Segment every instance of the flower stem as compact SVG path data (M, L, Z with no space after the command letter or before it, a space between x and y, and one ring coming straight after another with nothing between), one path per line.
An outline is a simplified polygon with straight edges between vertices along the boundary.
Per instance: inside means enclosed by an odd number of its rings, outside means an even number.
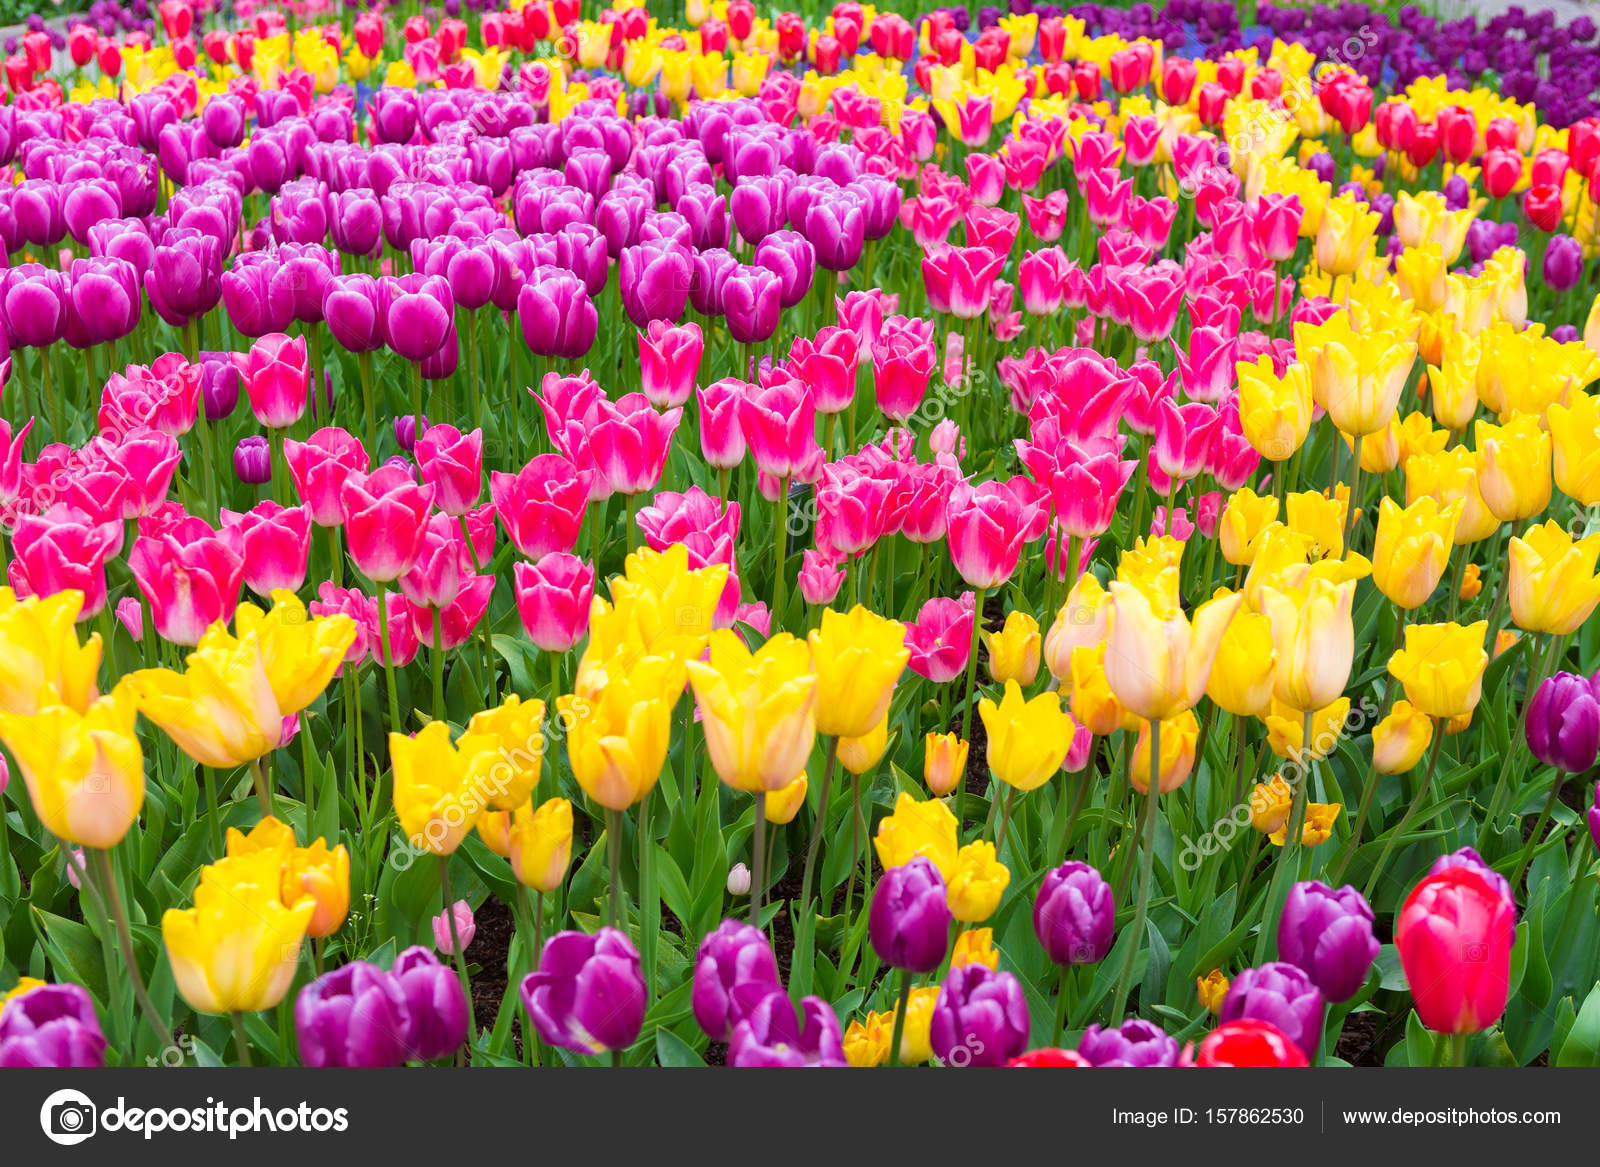
M1155 841L1156 809L1160 791L1160 721L1154 718L1150 723L1150 747L1144 825L1144 846L1141 856L1140 881L1131 935L1114 998L1110 1024L1114 1027L1120 1025L1123 1018L1137 955L1143 938L1151 890Z
M129 926L108 850L90 847L86 852L93 855L104 900L116 930L119 946L138 1004L165 1047L175 1045L174 1039L164 1019L149 998L134 952ZM112 975L108 968L107 977Z
M272 801L272 794L270 785L258 757L249 762L253 786L264 817L275 817Z
M453 960L465 999L469 1020L469 1032L467 1042L470 1047L473 1013L471 987L456 918L453 908L454 902L449 871L449 855L439 855L442 901L450 935Z
M750 924L758 927L763 896L765 875L765 841L766 827L764 811L766 795L761 790L753 794L752 864L750 898Z
M380 638L386 681L389 712L389 732L401 732L402 723L400 718L390 633L389 608L387 601L387 583L380 580L377 584L377 598Z
M961 740L970 744L972 711L975 689L979 635L983 617L983 611L987 588L980 587L975 590L975 605L969 643L969 655L967 663L965 683L966 696L963 708ZM964 773L957 778L956 818L957 822L957 843L960 844L960 833L966 822L967 781Z
M837 757L838 741L837 736L830 736L825 747L825 768L818 814L814 823L803 872L801 902L802 910L809 910L815 862L822 835L825 829Z
M1560 791L1564 776L1561 771L1555 769L1549 794L1531 833L1525 845L1510 883L1514 893L1530 863L1535 849L1549 820Z
M890 1051L890 1066L900 1066L900 1052L905 1023L909 1008L911 989L911 971L902 968L899 998L895 1016Z
M607 909L607 926L617 928L620 888L621 837L622 818L621 812L607 809L606 814L606 826L609 866L609 875Z
M1444 735L1443 725L1436 725L1434 739L1426 771L1418 786L1417 792L1398 825L1387 839L1378 861L1369 877L1362 895L1370 901L1388 859L1400 837L1420 809L1431 785Z
M247 1068L252 1065L249 1044L244 1025L243 1013L236 1011L231 1011L230 1017L236 1050L240 1065Z

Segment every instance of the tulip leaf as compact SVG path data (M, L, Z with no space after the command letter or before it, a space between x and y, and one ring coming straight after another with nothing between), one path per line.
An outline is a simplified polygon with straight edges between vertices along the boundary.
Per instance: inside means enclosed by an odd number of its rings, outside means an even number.
M75 981L84 986L101 1002L109 1002L108 984L100 940L87 925L54 914L35 907L32 912L36 931L58 970L58 979Z
M1577 1012L1571 995L1562 997L1556 1008L1551 1040L1549 1048L1553 1051L1564 1051L1567 1038L1577 1020Z
M666 1028L657 1027L655 1034L655 1046L657 1060L661 1066L682 1068L693 1067L706 1067L703 1058L689 1044Z
M1560 1047L1554 1063L1559 1066L1600 1066L1600 982L1591 989Z
M653 851L655 863L655 873L660 897L684 927L688 927L693 915L691 899L687 883L680 867L668 851L656 844Z
M1405 1044L1406 1064L1412 1067L1427 1067L1433 1064L1436 1044L1435 1037L1423 1024L1417 1012L1413 1008L1407 1017Z

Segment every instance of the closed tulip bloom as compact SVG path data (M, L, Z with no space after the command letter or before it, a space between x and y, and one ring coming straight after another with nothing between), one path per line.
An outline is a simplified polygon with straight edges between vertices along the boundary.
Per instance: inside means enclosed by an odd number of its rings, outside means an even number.
M1009 972L996 972L980 964L969 964L953 969L946 978L933 1011L930 1039L933 1056L946 1066L1002 1066L1026 1050L1030 1025L1026 998L1019 980Z
M385 343L393 351L408 361L421 362L435 355L443 348L453 332L454 299L449 284L443 277L414 273L398 277L385 276L378 280L380 321Z
M1455 526L1462 509L1460 501L1441 507L1432 497L1424 497L1403 509L1385 495L1380 505L1379 520L1372 558L1374 583L1397 606L1410 611L1420 606L1434 593L1448 563L1453 543Z
M1483 420L1477 423L1476 434L1479 462L1478 486L1485 503L1498 520L1511 521L1529 518L1541 512L1549 505L1552 489L1552 438L1536 417L1520 415L1501 427Z
M1348 683L1354 652L1352 609L1355 581L1333 584L1322 578L1309 578L1308 587L1283 590L1265 585L1260 590L1260 606L1270 620L1276 655L1274 693L1281 702L1303 712L1325 708L1339 698Z
M1161 723L1160 756L1158 763L1158 787L1160 793L1168 793L1182 786L1193 770L1198 742L1199 723L1192 710L1185 710ZM1142 794L1148 794L1150 762L1150 723L1141 722L1131 761L1130 782Z
M1405 626L1405 647L1389 658L1388 671L1402 683L1408 700L1416 710L1433 717L1447 719L1469 714L1476 706L1481 695L1483 674L1489 657L1483 646L1487 630L1487 620L1464 627L1454 623Z
M557 698L557 709L567 726L567 754L576 780L588 795L607 809L622 811L636 803L654 788L666 759L672 709L683 687L683 665L662 657L646 656L625 669L600 665L586 687L581 677L579 693Z
M1179 1065L1183 1053L1178 1043L1153 1022L1137 1018L1123 1022L1118 1028L1104 1028L1094 1023L1084 1031L1076 1052L1090 1065L1097 1068L1120 1067L1171 1067Z
M812 665L817 680L816 731L839 737L862 737L871 731L885 715L895 686L911 654L905 645L906 629L901 622L878 616L859 604L846 613L824 610L820 627L809 634Z
M304 443L286 439L284 453L297 494L310 508L313 522L322 527L335 527L344 524L344 515L340 503L340 488L345 479L353 474L365 474L369 464L368 453L358 439L338 427L326 427L317 431Z
M239 514L223 508L221 512L225 532L236 532L244 565L243 578L245 585L258 596L269 598L278 590L296 591L305 581L310 547L311 515L309 506L285 508L270 500L265 500L248 512Z
M1002 684L1013 680L1024 686L1031 685L1038 672L1040 660L1040 637L1037 623L1030 614L1014 608L1008 615L999 633L980 632L989 653L989 669L994 680Z
M377 1068L402 1066L409 1054L406 1038L410 1023L405 998L392 975L364 961L356 961L321 976L302 988L296 999L294 1011L297 1045L302 1064L311 1067Z
M384 345L378 282L374 278L363 273L352 273L330 277L323 290L322 315L334 338L341 347L357 354L375 351Z
M101 660L102 641L97 632L80 645L75 627L84 602L81 593L69 590L47 596L18 598L10 588L0 588L0 639L8 648L0 659L0 712L24 714L38 713L42 704L63 704L82 713L98 695L96 680Z
M1381 947L1373 934L1373 909L1357 889L1348 885L1335 890L1322 883L1313 880L1292 885L1279 922L1277 940L1280 959L1303 970L1328 1001L1336 1003L1351 999L1363 985Z
M1220 594L1197 607L1191 620L1164 596L1119 580L1110 585L1112 614L1105 658L1105 674L1111 691L1124 707L1145 720L1164 720L1195 705L1203 695L1226 628L1243 600L1242 593Z
M809 391L802 382L792 379L778 379L757 387L748 387L738 400L737 415L742 434L759 471L780 480L789 478L802 468L818 448L815 436L815 403Z
M1314 1057L1320 1039L1324 1010L1324 996L1306 972L1293 964L1277 961L1243 971L1232 982L1218 1019L1224 1023L1246 1019L1264 1021L1277 1027L1309 1058Z
M843 1067L848 1065L843 1054L841 1033L837 1017L828 1003L815 996L802 997L797 1011L786 992L774 988L748 1008L735 1026L729 1042L728 1065L736 1067Z
M455 972L423 946L413 946L401 952L391 968L391 975L399 986L410 1023L406 1036L408 1048L407 1060L433 1061L447 1056L465 1042L471 1021L470 1006Z
M1459 446L1434 454L1416 454L1405 460L1403 467L1408 505L1427 495L1433 497L1441 508L1459 499L1462 509L1454 530L1454 541L1457 546L1478 542L1498 530L1500 522L1487 506L1480 492L1477 454L1463 447Z
M227 770L254 760L276 748L282 737L284 716L277 704L264 662L261 644L253 636L235 640L220 626L210 632L187 658L187 669L182 674L164 669L139 670L126 680L140 711L162 728L186 754L202 765Z
M39 984L6 998L0 1008L0 1068L98 1068L103 1066L106 1041L97 1019L92 998L86 989L74 983Z
M1257 783L1252 790L1249 801L1252 828L1262 834L1270 835L1282 830L1292 808L1292 791L1281 776L1276 776L1269 782Z
M1247 566L1253 561L1258 538L1264 529L1277 520L1279 509L1278 499L1271 495L1259 496L1247 487L1234 492L1228 499L1220 514L1217 536L1225 562L1238 566Z
M1010 879L1010 870L996 859L994 844L983 841L973 841L960 849L948 880L947 896L950 909L956 920L965 923L979 923L989 918L997 908Z
M902 790L897 797L893 813L880 820L874 840L874 847L882 867L887 870L904 865L919 856L929 858L942 877L954 871L958 852L955 819L948 807L938 799L919 801Z
M659 408L682 407L694 390L704 345L699 325L692 322L682 326L674 326L660 320L652 321L646 330L639 333L639 347L642 387L651 404Z
M547 940L537 971L522 979L520 996L541 1038L552 1045L590 1055L628 1048L637 1038L645 1015L647 993L637 950L623 932L606 926L592 936L576 931L561 932Z
M1230 984L1228 978L1222 974L1221 969L1214 969L1209 973L1196 980L1197 996L1202 1007L1214 1016L1219 1014Z
M444 911L433 917L431 923L436 949L444 955L454 955L455 951L451 933L453 919L456 935L464 952L470 946L476 931L476 924L469 904L464 900L458 900Z
M1438 1033L1462 1034L1478 1032L1495 1023L1505 1009L1509 987L1511 956L1515 933L1515 907L1510 897L1475 866L1457 865L1429 874L1411 890L1397 918L1394 937L1412 998L1424 1025Z
M564 880L570 862L573 826L571 803L562 798L552 798L534 808L532 801L526 801L511 812L508 854L514 877L524 886L546 893L556 890Z
M1553 519L1509 540L1510 611L1513 621L1524 631L1569 635L1581 627L1600 601L1600 576L1595 575L1595 563L1600 554L1600 534L1576 539Z
M743 461L747 447L739 417L739 403L752 386L733 378L726 378L697 389L699 433L702 455L709 466L719 469L731 469Z
M709 660L687 662L689 680L695 695L711 761L723 782L736 789L752 792L781 790L804 768L815 734L814 712L817 699L817 681L805 643L780 632L753 654L731 629L711 633Z
M1284 1068L1303 1068L1309 1064L1306 1056L1284 1031L1268 1021L1248 1018L1222 1023L1202 1041L1197 1054L1195 1064L1202 1067L1231 1068L1271 1067Z
M1553 473L1555 485L1564 493L1585 507L1600 504L1600 396L1573 392L1569 404L1554 403L1547 409L1546 418L1553 446Z
M712 1040L727 1041L750 1003L764 997L768 989L782 989L777 964L770 944L761 930L739 920L725 919L701 941L697 952L691 1000L695 1019Z
M317 838L309 848L291 848L285 859L282 874L282 899L286 906L291 906L304 896L311 896L316 906L307 928L307 935L317 938L330 936L339 929L348 914L349 900L349 853L342 844L329 849L324 839Z
M905 864L889 869L875 889L869 914L869 937L875 952L886 965L912 973L926 974L938 968L946 953L951 919L945 882L931 860L924 856L917 856Z
M475 762L481 792L490 809L497 811L512 810L527 804L541 773L544 749L545 703L538 699L524 700L510 693L501 704L474 714L468 721L466 734L486 736L488 748L479 752Z
M534 561L552 553L570 551L576 544L589 498L592 472L580 469L564 456L557 454L537 455L514 476L495 471L490 474L490 493L496 512L511 539L521 553Z
M687 302L692 272L692 257L688 248L668 240L653 240L622 248L619 261L619 275L624 310L636 328L643 328L652 320L677 321L682 315Z
M924 779L930 791L937 797L942 797L950 793L965 775L969 744L953 733L940 734L929 732L925 740Z
M1525 723L1525 738L1529 749L1542 763L1568 773L1580 773L1593 767L1600 744L1600 685L1592 678L1559 671L1541 683L1530 702Z
M1380 773L1407 773L1415 767L1432 741L1434 732L1433 719L1420 711L1407 700L1396 701L1392 711L1373 728L1373 766Z
M1063 684L1063 688L1071 690L1070 704L1073 718L1093 735L1103 737L1122 729L1137 729L1137 718L1119 701L1110 686L1105 666L1108 650L1106 641L1093 645L1078 646L1072 653L1070 672L1070 686Z
M1323 325L1294 324L1295 352L1309 369L1313 398L1326 410L1339 430L1353 437L1377 433L1388 427L1417 356L1417 342L1401 334L1376 330L1356 332L1346 313L1338 313Z
M363 575L376 582L393 581L406 573L419 555L435 493L432 486L418 486L405 469L384 465L369 475L352 474L340 485L340 505L346 528L349 554Z
M864 775L880 761L888 746L888 720L887 715L866 734L856 737L841 737L838 741L838 761L847 771L855 775Z
M597 309L582 280L572 273L542 267L538 273L521 287L517 295L516 308L524 342L531 354L553 358L577 359L589 352L596 338L599 322Z
M587 630L594 585L594 568L574 556L552 551L531 564L520 562L513 565L514 594L525 631L537 646L547 652L567 652L580 640Z
M35 815L52 835L80 846L109 849L118 843L138 817L145 795L143 752L134 731L137 707L128 682L122 682L108 694L90 701L82 711L61 703L42 704L35 713L0 712L0 735L20 768Z
M415 735L390 733L389 740L394 773L393 803L400 827L415 848L437 855L450 855L456 850L486 806L487 796L479 755L498 750L494 738L469 732L452 745L447 723L433 720Z
M1222 638L1207 684L1206 695L1221 708L1240 717L1260 716L1267 708L1272 698L1276 669L1275 651L1270 618L1260 613L1240 611L1231 620Z
M1329 275L1348 275L1356 271L1368 253L1372 238L1381 220L1381 216L1369 210L1366 203L1349 195L1341 195L1327 203L1322 212L1315 238L1315 253L1318 266Z
M990 481L974 487L962 482L950 493L947 509L947 538L951 557L959 574L971 587L988 589L1007 581L1016 570L1023 544L1028 540L1033 519L1032 511L1004 482Z
M777 825L785 825L792 822L805 802L808 791L808 782L805 775L801 774L793 781L779 790L767 792L763 799L763 816L766 822Z
M291 986L299 960L300 947L317 904L309 895L286 908L280 897L280 856L265 850L244 856L226 858L202 869L192 908L166 910L160 926L178 991L196 1012L215 1014L258 1011L275 1007Z
M1052 962L1061 966L1097 963L1109 953L1114 938L1115 908L1111 888L1097 870L1086 863L1071 861L1047 871L1032 908L1035 935Z
M979 713L987 733L987 760L993 776L1023 793L1038 788L1059 770L1071 745L1076 727L1062 706L1059 695L1048 691L1027 701L1016 681L1007 680L1000 704L984 697L979 704Z

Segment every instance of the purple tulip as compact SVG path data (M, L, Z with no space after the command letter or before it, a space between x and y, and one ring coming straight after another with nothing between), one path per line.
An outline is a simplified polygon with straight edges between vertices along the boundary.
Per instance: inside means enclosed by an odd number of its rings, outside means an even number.
M1096 869L1083 862L1072 861L1062 864L1045 875L1034 904L1033 919L1036 935L1052 962L1061 966L1094 963L1104 959L1112 944L1115 912L1111 888Z
M220 279L221 300L231 323L243 336L253 338L285 331L293 321L293 298L277 290L277 277L280 265L277 254L271 250L241 253Z
M383 347L384 341L380 312L378 281L362 272L346 275L335 275L328 279L323 290L322 314L336 342L346 350L356 353L369 353Z
M142 220L125 218L102 221L91 226L88 233L91 256L98 258L116 258L125 260L133 266L142 286L143 277L153 262L155 244Z
M1098 1025L1090 1025L1080 1040L1076 1051L1096 1067L1131 1067L1144 1068L1177 1066L1182 1055L1178 1043L1153 1022L1135 1018L1124 1022L1119 1028L1103 1029Z
M12 196L11 204L18 228L27 242L39 247L52 247L61 242L66 234L62 189L56 182L42 179L28 179L17 185Z
M294 243L321 244L329 232L329 213L328 191L325 184L313 178L302 178L284 184L270 202L270 220L273 239L280 244Z
M700 943L697 955L692 994L692 1006L697 1022L713 1040L729 1041L735 1027L747 1009L771 990L782 991L776 961L766 935L759 929L734 919L726 919Z
M687 304L692 272L691 253L686 249L661 240L625 248L621 253L619 264L619 279L623 308L636 327L643 328L655 319L678 322Z
M94 224L110 219L119 219L123 213L121 196L117 186L106 179L92 179L70 184L63 200L63 214L69 235L80 245L88 245L89 233Z
M854 197L821 198L811 204L804 221L804 233L815 249L819 266L834 272L850 270L860 260L864 242L865 218L863 208Z
M324 294L329 281L341 271L339 254L315 242L297 243L283 243L277 250L279 265L273 279L272 294L275 299L286 299L290 302L293 319L305 324L322 322Z
M375 92L368 106L373 139L378 142L406 143L411 140L416 131L418 122L418 109L417 94L413 91L384 86Z
M368 187L331 192L328 198L328 222L330 237L337 248L346 254L374 257L382 251L382 209L376 193Z
M1009 972L997 972L981 964L969 963L951 970L940 991L931 1018L930 1038L932 1054L945 1066L1001 1067L1027 1049L1030 1021L1025 995L1018 979Z
M1346 885L1336 891L1319 881L1295 883L1287 897L1278 928L1278 948L1281 959L1302 969L1330 1002L1342 1002L1352 998L1365 982L1380 946L1373 934L1373 910L1357 889Z
M785 229L773 233L756 246L753 256L753 263L780 276L780 302L783 309L793 308L804 300L811 289L817 263L815 250L811 243L799 233Z
M1571 235L1555 234L1549 238L1544 255L1542 271L1545 282L1552 289L1558 292L1564 292L1576 285L1582 277L1584 266L1582 246Z
M414 414L408 413L394 416L393 427L397 446L408 455L413 452L419 432L418 418ZM420 432L425 435L429 427L429 422L425 414L420 420Z
M572 359L584 356L594 344L598 328L598 311L579 278L560 268L540 267L520 291L516 308L525 344L534 355Z
M795 1006L781 988L773 988L747 1011L733 1027L727 1057L728 1066L744 1068L841 1068L849 1065L843 1055L840 1024L831 1007L819 997L808 996L801 999L798 1016Z
M73 260L68 277L67 319L64 336L69 344L80 349L123 338L131 333L138 324L142 302L138 278L133 265L123 260L103 258Z
M869 916L869 936L874 949L884 964L913 973L927 973L936 969L945 956L951 919L945 883L937 868L924 856L917 856L907 863L890 870L875 889Z
M150 271L145 276L145 289L158 315L173 327L184 327L194 318L210 311L221 299L221 287L223 247L218 238L190 228L169 228L156 246Z
M740 267L738 260L728 251L716 248L696 252L694 257L690 291L690 303L696 312L709 316L720 316L724 314L722 289L729 276Z
M294 1005L296 1036L302 1063L309 1067L375 1068L400 1066L408 1059L410 1022L406 1000L394 976L365 961L357 961L316 978L301 990Z
M67 326L69 294L65 277L58 271L39 264L25 264L6 270L0 278L0 314L9 347L45 347L61 339Z
M1514 902L1509 881L1506 877L1494 871L1473 847L1463 847L1456 851L1439 857L1430 868L1429 874L1437 874L1452 867L1461 866L1471 867L1485 877L1499 892L1506 900Z
M430 241L415 240L410 249L415 270L444 279L449 287L455 303L470 310L481 308L493 300L498 272L493 249L486 243L470 243L454 236Z
M1276 961L1243 971L1231 982L1218 1019L1224 1023L1248 1018L1267 1022L1276 1026L1305 1053L1308 1060L1314 1059L1320 1039L1325 999L1308 974L1294 964Z
M233 454L233 464L239 481L249 485L261 485L271 480L271 460L269 443L265 437L255 435L242 438L235 447Z
M432 1061L448 1056L467 1039L471 1018L470 1006L457 974L426 948L413 946L400 953L392 966L391 975L398 985L410 1023L407 1038L411 1060Z
M613 172L610 156L602 148L586 147L571 152L566 159L563 172L567 184L585 192L594 200L598 200L611 189Z
M541 1038L549 1044L587 1054L626 1049L637 1040L646 1009L646 991L638 952L623 932L606 926L593 935L571 930L558 933L545 943L538 970L525 977L521 985L521 998Z
M729 203L729 211L735 228L743 239L752 244L759 243L769 235L783 227L789 182L780 172L769 175L753 175L742 179L733 191Z
M726 248L729 238L729 212L726 198L708 184L694 184L684 190L673 209L685 219L691 228L692 242L697 251Z
M453 300L448 283L440 277L414 273L399 277L382 277L378 282L381 328L386 345L408 361L421 362L437 354L453 333Z
M201 114L200 121L205 133L214 145L220 149L237 147L244 141L248 112L242 98L234 94L217 94L207 102Z
M620 257L622 249L638 244L644 219L651 208L651 196L638 188L621 188L607 192L596 205L594 225L605 238L608 256L614 259Z
M1533 697L1526 716L1525 737L1529 750L1544 764L1568 773L1582 772L1594 766L1600 747L1600 680L1565 672L1559 672L1541 682Z
M212 422L221 421L231 416L237 405L241 382L239 372L230 359L231 354L203 351L199 355L199 366L201 370L201 391L207 420Z
M40 985L9 1000L0 1012L0 1068L98 1068L103 1066L106 1045L88 992L74 983Z
M1586 812L1586 821L1592 838L1597 848L1600 849L1600 783L1597 783L1592 794L1591 805Z

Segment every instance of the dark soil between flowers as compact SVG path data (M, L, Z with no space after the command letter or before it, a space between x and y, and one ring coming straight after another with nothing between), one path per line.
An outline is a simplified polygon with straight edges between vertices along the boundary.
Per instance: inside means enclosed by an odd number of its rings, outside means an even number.
M1383 1063L1383 1051L1380 1041L1383 1027L1381 1015L1373 1012L1356 1012L1345 1019L1335 1051L1336 1056L1355 1067L1381 1067Z
M466 951L467 962L478 969L469 978L474 1010L474 1033L480 1028L492 1028L509 987L507 960L515 926L510 910L496 897L488 896L474 914L476 932ZM519 1015L513 1026L511 1048L514 1055L520 1058L522 1049L521 1019Z

